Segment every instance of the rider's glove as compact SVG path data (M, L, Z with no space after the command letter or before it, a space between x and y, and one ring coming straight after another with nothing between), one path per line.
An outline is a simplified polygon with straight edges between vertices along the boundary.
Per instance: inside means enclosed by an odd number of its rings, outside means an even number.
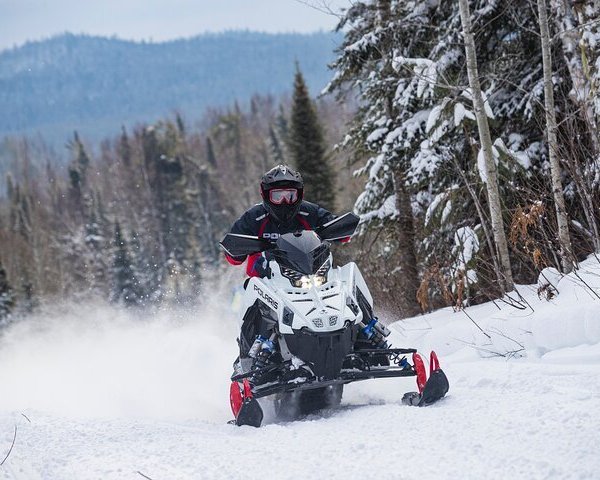
M257 258L254 264L253 269L257 274L261 278L269 278L271 275L271 270L268 264L267 260L263 255Z

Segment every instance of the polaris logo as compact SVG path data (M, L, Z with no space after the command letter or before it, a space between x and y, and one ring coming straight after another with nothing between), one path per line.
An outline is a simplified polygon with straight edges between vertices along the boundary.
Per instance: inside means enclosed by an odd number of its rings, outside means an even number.
M267 294L266 294L256 285L254 285L254 289L263 300L268 304L275 310L279 309L278 308L278 302L277 302L271 297Z
M267 232L262 234L263 238L268 239L276 240L277 239L281 236L279 233L269 233Z

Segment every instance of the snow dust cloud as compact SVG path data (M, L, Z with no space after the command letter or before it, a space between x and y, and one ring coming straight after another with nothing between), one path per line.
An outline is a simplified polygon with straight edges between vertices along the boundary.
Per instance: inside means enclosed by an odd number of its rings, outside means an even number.
M105 305L64 305L17 322L0 334L0 409L24 412L44 411L66 416L101 417L147 417L161 419L193 419L221 422L229 419L228 393L232 362L237 354L237 322L230 308L231 296L229 292L212 299L211 304L195 309L166 309L144 316L136 312Z

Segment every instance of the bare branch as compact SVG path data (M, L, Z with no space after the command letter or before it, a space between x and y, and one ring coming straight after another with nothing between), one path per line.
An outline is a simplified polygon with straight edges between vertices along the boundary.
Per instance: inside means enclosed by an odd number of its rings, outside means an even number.
M309 7L322 13L341 19L344 16L339 12L334 11L331 7L331 3L324 0L315 1L307 0L295 0L296 2ZM348 3L352 5L351 1Z
M17 425L15 425L14 428L14 434L12 442L10 448L5 457L0 464L1 467L9 457L12 451L16 440L17 432Z
M466 311L465 309L462 309L462 311L477 328L489 339L491 340L491 336L484 331L475 321Z
M135 472L137 473L144 478L148 480L153 480L152 478L139 471Z

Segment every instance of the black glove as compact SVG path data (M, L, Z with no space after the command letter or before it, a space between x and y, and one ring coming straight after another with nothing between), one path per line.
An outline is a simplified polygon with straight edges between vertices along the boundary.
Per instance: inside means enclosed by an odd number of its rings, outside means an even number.
M253 269L257 274L261 278L270 278L271 274L272 273L267 260L263 255L257 258L254 264Z

